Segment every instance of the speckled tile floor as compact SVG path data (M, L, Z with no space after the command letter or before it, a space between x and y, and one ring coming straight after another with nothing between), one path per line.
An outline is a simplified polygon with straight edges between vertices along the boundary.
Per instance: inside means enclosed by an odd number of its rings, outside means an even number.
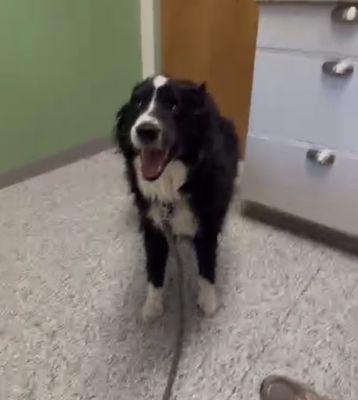
M48 400L93 399L103 400L160 399L168 372L175 329L176 299L174 295L175 269L171 268L166 290L166 313L162 319L145 326L138 317L144 294L145 280L141 239L137 231L135 217L122 175L122 165L113 151L108 151L0 191L0 399ZM174 399L225 400L229 399L258 400L258 387L261 379L268 373L281 372L314 384L318 390L328 393L336 400L357 400L358 393L358 260L352 256L256 222L241 218L234 203L228 218L220 249L218 286L221 306L213 319L204 319L195 306L195 261L189 245L182 242L180 249L187 266L185 273L187 326L183 356L174 390Z

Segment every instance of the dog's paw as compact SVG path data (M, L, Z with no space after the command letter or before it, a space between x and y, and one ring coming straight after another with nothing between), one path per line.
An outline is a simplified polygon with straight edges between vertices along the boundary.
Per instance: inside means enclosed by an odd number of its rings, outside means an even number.
M217 308L217 303L215 285L206 280L199 276L199 287L198 304L200 308L204 313L208 317L213 316Z
M145 322L152 320L162 315L164 310L163 304L162 293L162 288L156 288L150 284L148 286L148 292L146 300L144 305L142 309L142 317Z

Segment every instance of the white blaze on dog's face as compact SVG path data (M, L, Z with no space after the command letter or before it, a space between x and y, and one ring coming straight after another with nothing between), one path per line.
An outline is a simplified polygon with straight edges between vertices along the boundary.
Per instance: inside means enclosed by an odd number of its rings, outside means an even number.
M140 171L143 179L153 181L160 177L169 162L183 155L181 149L193 148L195 144L195 135L185 129L185 120L192 120L198 105L202 102L206 88L185 82L175 81L175 85L169 78L159 75L143 82L134 89L129 105L133 118L129 132L131 144L140 157ZM182 144L189 141L191 142L189 146Z
M144 107L135 122L130 132L132 144L140 151L140 160L141 172L144 179L153 180L160 176L168 161L170 148L168 143L164 143L164 134L163 136L164 127L162 122L158 115L159 102L158 99L158 90L166 84L168 80L166 77L159 75L152 79L151 85L145 85L142 92L137 93L140 100L139 105Z
M153 142L154 145L156 140L158 145L161 140L161 135L162 127L159 119L154 114L156 106L156 101L157 93L159 88L165 85L168 80L166 77L159 75L153 79L152 84L149 104L148 101L148 97L145 96L145 93L137 95L144 98L140 98L139 105L143 106L145 101L147 106L138 117L133 126L131 130L131 139L134 146L140 149L151 139L155 139ZM150 137L150 127L153 131L153 138ZM155 137L154 133L157 133L157 136ZM147 127L147 131L145 131L145 127Z

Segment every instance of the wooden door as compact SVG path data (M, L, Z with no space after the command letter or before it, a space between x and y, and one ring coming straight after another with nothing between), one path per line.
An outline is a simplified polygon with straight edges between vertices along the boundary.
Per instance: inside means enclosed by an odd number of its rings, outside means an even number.
M253 0L161 0L162 73L178 78L185 78L200 82L205 81L224 115L234 120L243 148L247 132L257 30L258 8Z

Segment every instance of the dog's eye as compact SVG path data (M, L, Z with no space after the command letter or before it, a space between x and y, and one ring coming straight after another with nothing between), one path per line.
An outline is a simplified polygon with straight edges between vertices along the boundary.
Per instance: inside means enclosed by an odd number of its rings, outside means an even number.
M132 99L132 105L133 103L136 107L140 108L141 107L143 103L142 99L138 96L133 96Z
M167 110L174 111L177 109L177 100L175 96L170 87L165 86L160 88L159 88L156 95L157 101L159 101Z
M176 111L177 107L177 103L175 99L172 98L168 98L166 99L165 100L166 105L172 112Z

